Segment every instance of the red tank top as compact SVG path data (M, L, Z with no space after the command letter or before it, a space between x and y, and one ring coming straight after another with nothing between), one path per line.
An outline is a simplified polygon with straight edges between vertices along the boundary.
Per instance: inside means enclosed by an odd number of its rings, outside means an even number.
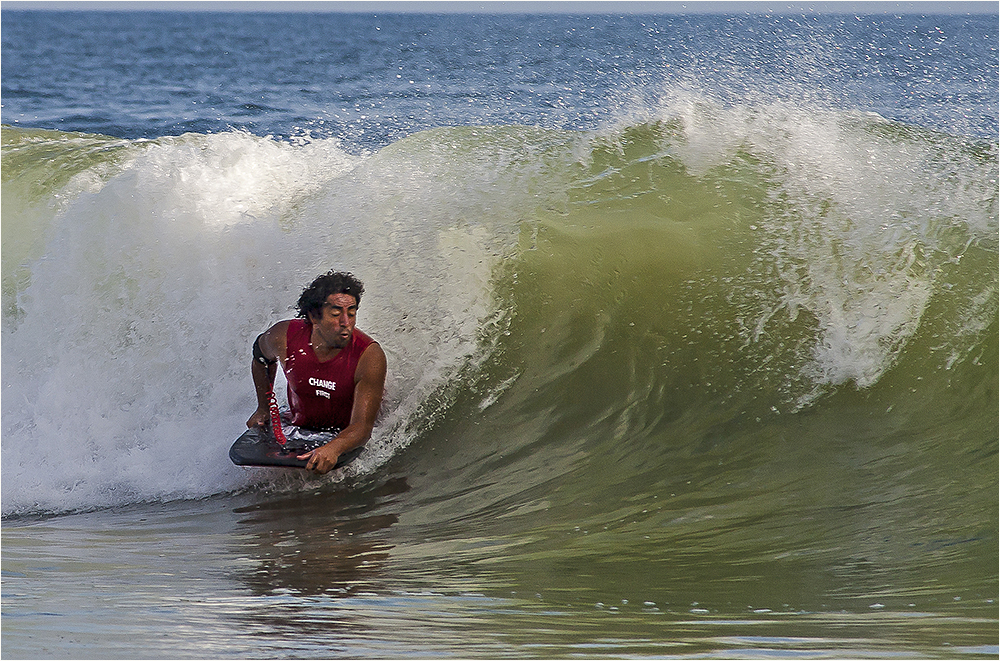
M353 332L351 342L330 360L321 363L317 358L311 345L312 324L304 320L296 319L290 322L286 333L287 349L284 371L288 384L287 392L293 425L312 429L345 428L350 422L355 382L355 372L362 353L374 340L356 328Z

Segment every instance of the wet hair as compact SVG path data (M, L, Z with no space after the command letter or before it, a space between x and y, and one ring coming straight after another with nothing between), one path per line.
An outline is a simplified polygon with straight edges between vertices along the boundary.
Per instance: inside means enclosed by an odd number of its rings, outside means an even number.
M336 272L332 271L318 277L302 292L297 303L298 317L311 321L310 314L319 315L329 296L336 294L347 294L353 296L359 305L365 287L353 274L346 272Z

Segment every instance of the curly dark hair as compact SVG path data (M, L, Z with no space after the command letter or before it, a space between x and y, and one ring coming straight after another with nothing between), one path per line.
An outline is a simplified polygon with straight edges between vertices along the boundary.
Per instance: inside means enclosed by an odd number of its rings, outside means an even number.
M320 314L323 307L330 295L337 294L347 294L353 296L359 305L364 289L363 283L352 274L347 272L336 272L331 270L327 273L319 276L302 292L297 303L298 311L298 317L309 320L311 314Z

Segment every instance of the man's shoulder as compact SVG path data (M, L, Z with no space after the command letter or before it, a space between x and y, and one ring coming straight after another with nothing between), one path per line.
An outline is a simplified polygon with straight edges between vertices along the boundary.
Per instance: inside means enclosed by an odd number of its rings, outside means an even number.
M286 319L275 323L269 328L267 332L280 332L284 331L290 327L306 323L301 319Z
M359 342L360 338L355 338L355 355L357 359L358 370L356 374L356 381L363 377L384 383L386 373L387 359L384 351L378 342L366 334L362 334L369 341L365 343ZM356 328L355 335L360 332Z
M270 327L265 333L271 346L280 353L286 346L290 332L294 335L297 332L301 332L300 324L306 323L299 319L290 319L277 322Z
M362 331L355 329L352 340L352 353L359 359L372 353L384 353L378 341Z
M274 334L284 336L288 334L307 334L311 333L311 325L308 321L298 318L276 322L268 331Z
M356 346L359 346L365 348L373 344L379 344L376 340L362 330L355 328L354 330L352 339Z

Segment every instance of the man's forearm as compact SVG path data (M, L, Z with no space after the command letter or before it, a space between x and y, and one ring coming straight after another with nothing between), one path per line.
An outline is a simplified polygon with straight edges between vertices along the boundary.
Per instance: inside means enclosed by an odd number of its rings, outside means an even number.
M352 450L365 443L370 439L372 431L371 427L361 424L351 424L339 433L330 443L341 454Z
M254 359L251 370L259 408L267 407L269 404L269 398L268 393L272 390L274 380L276 373L276 365L272 364L265 366Z

